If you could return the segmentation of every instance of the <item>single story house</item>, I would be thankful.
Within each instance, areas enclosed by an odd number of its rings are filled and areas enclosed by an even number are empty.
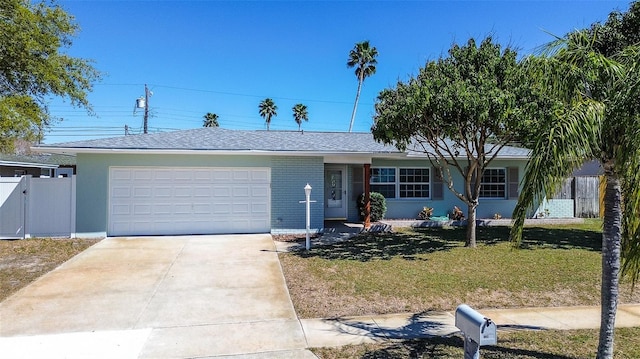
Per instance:
[[[416,152],[402,152],[393,147],[376,142],[370,133],[271,131],[248,131],[217,128],[201,128],[189,130],[72,142],[37,146],[34,151],[77,155],[76,210],[76,228],[78,236],[102,236],[243,233],[288,233],[305,231],[304,186],[311,185],[311,226],[315,231],[323,228],[325,220],[359,221],[357,198],[365,189],[365,181],[369,178],[370,190],[384,194],[387,202],[387,218],[415,218],[424,206],[434,207],[434,215],[445,215],[456,205],[466,211],[466,207],[443,184],[424,155]],[[478,218],[492,218],[496,212],[509,218],[517,201],[518,188],[527,160],[528,150],[514,147],[505,147],[482,178],[482,197],[478,209]],[[462,178],[453,177],[457,187],[462,188]]]

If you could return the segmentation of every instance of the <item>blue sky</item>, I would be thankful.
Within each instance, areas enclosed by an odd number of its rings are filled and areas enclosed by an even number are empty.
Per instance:
[[[353,131],[368,132],[372,123],[373,107],[378,92],[414,75],[427,61],[445,56],[452,43],[465,43],[471,36],[479,40],[490,34],[501,43],[518,49],[522,56],[553,39],[547,32],[559,35],[606,19],[610,11],[628,9],[629,1],[315,1],[136,1],[58,0],[59,4],[75,18],[81,29],[68,53],[74,56],[91,59],[104,76],[89,97],[95,112],[95,117],[60,100],[51,100],[51,113],[62,118],[45,137],[45,143],[52,143],[123,135],[126,124],[134,134],[142,131],[143,112],[133,112],[136,99],[144,94],[144,83],[151,88],[149,132],[202,127],[203,114],[210,112],[218,114],[221,128],[258,130],[267,128],[258,113],[258,104],[263,98],[272,97],[278,107],[278,114],[271,122],[271,130],[297,130],[291,108],[297,103],[308,105],[309,119],[301,128],[312,131],[347,131],[357,86],[354,70],[345,67],[349,51],[357,41],[369,40],[379,51],[377,73],[365,80]]]

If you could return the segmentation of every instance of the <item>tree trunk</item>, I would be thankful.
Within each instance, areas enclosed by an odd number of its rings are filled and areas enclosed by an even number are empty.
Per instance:
[[[613,358],[614,334],[615,317],[616,317],[618,298],[618,285],[620,268],[621,256],[622,212],[621,207],[621,191],[620,182],[616,175],[609,173],[606,176],[606,187],[604,201],[604,217],[602,241],[602,275],[601,298],[601,319],[597,359],[608,359]]]
[[[477,203],[468,203],[467,229],[467,236],[466,240],[465,247],[476,248],[476,215]]]
[[[347,132],[352,132],[352,128],[354,123],[357,107],[361,90],[362,84],[364,79],[359,79],[358,84],[357,92],[355,100],[349,127],[349,131]]]

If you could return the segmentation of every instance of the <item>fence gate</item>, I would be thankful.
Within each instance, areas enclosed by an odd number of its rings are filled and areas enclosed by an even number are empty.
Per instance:
[[[575,185],[575,217],[584,218],[598,218],[600,214],[600,200],[599,192],[600,178],[595,176],[593,177],[574,177]]]
[[[66,177],[62,178],[31,178],[29,182],[27,217],[26,233],[32,237],[52,236],[55,237],[67,237],[72,236],[75,231],[75,177]]]
[[[24,237],[25,215],[25,201],[26,197],[24,193],[26,189],[26,177],[0,177],[0,238],[9,239]]]
[[[18,178],[10,177],[0,177],[0,238],[57,237],[75,237],[75,176],[63,178],[33,178],[29,175]]]

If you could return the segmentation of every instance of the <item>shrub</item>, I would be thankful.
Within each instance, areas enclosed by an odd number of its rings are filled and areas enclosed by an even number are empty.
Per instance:
[[[370,200],[371,204],[370,209],[371,209],[370,220],[374,222],[378,221],[384,218],[387,209],[386,206],[386,201],[383,195],[377,192],[370,192]],[[363,192],[358,198],[358,207],[361,220],[364,220],[365,212],[365,204],[364,202],[365,196]]]

